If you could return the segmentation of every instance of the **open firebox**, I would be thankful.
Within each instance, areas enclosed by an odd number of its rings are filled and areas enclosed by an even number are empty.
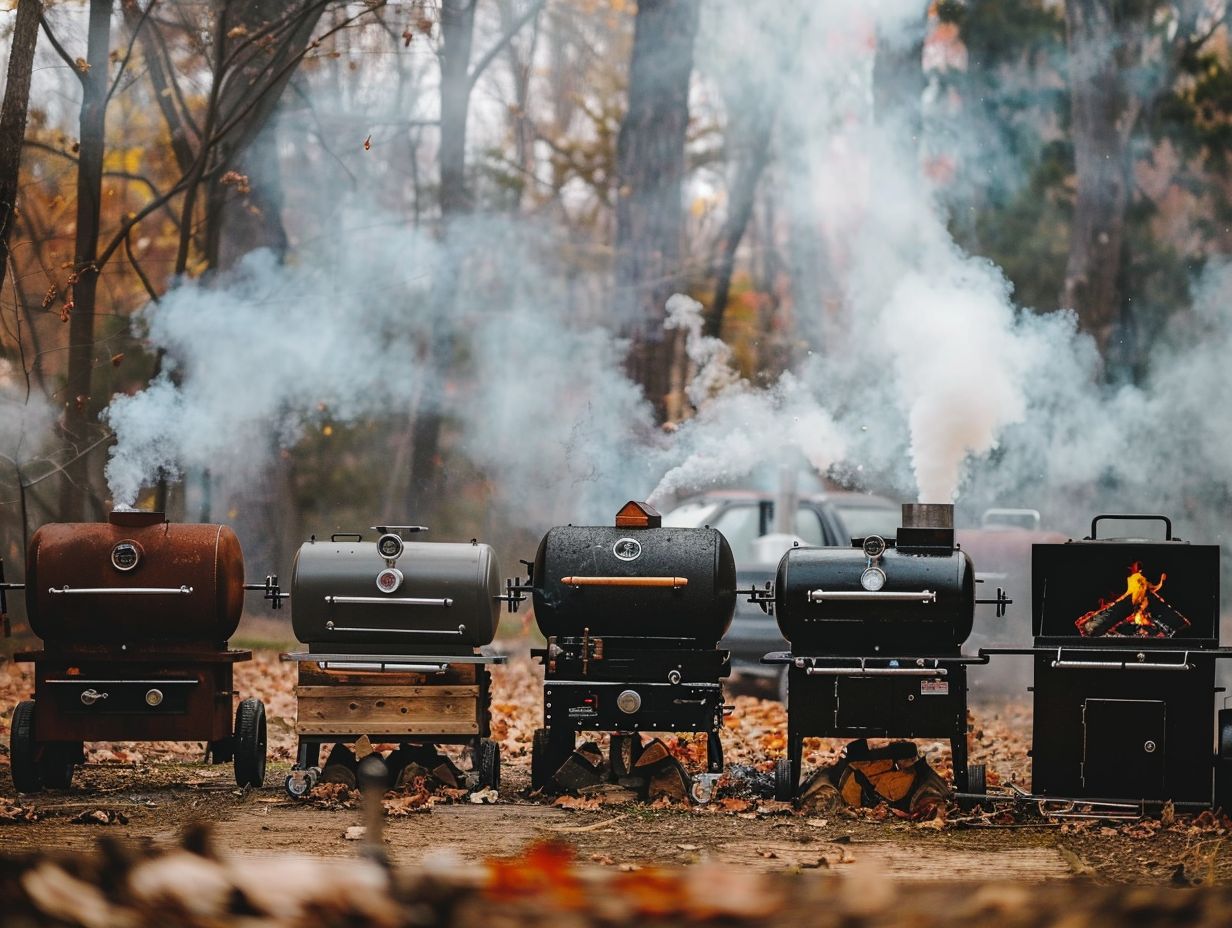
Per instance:
[[[772,589],[753,591],[751,599],[773,613],[792,650],[767,654],[763,662],[788,666],[788,713],[787,756],[778,762],[775,773],[776,799],[795,799],[800,783],[805,738],[947,738],[951,744],[955,787],[959,793],[983,790],[983,767],[968,766],[967,669],[988,659],[964,655],[961,648],[972,629],[975,605],[984,601],[996,605],[999,615],[1009,602],[999,590],[994,600],[976,600],[974,566],[954,542],[953,506],[943,504],[903,504],[902,526],[893,540],[874,536],[853,540],[853,548],[792,548],[782,557]]]
[[[87,741],[206,741],[206,756],[216,762],[232,761],[239,786],[261,786],[266,767],[266,724],[264,707],[258,699],[244,699],[233,709],[233,665],[251,659],[251,651],[228,649],[227,641],[239,624],[246,589],[262,591],[277,609],[283,598],[276,577],[266,577],[264,584],[245,584],[241,547],[235,533],[225,525],[168,523],[161,512],[123,510],[112,512],[106,523],[53,523],[42,526],[31,538],[27,555],[25,584],[2,583],[1,589],[25,588],[29,626],[44,641],[42,649],[15,653],[14,659],[34,664],[34,697],[15,706],[11,728],[10,753],[13,782],[19,792],[68,787]]]
[[[400,745],[385,762],[391,769],[443,743],[469,746],[478,785],[498,789],[500,780],[499,744],[490,737],[491,665],[505,663],[506,657],[481,653],[495,636],[501,608],[500,571],[493,548],[481,543],[411,543],[402,536],[427,530],[421,526],[376,526],[377,540],[365,541],[360,533],[335,534],[327,541],[313,538],[298,549],[293,572],[293,629],[308,649],[282,655],[298,664],[297,761],[284,786],[292,796],[304,796],[321,776],[321,748],[325,745],[348,745],[361,739]],[[350,753],[334,750],[329,754],[331,763]]]
[[[1232,657],[1232,649],[1219,647],[1219,546],[1189,544],[1173,537],[1171,520],[1161,515],[1097,515],[1085,540],[1032,546],[1033,648],[988,648],[982,654],[1028,654],[1033,656],[1034,678],[1033,695],[1032,792],[1037,796],[1140,809],[1171,800],[1180,808],[1227,807],[1232,800],[1232,709],[1218,712],[1218,748],[1212,752],[1216,660]],[[1099,537],[1100,522],[1129,520],[1162,525],[1164,539]]]
[[[660,514],[647,504],[631,501],[618,512],[614,526],[557,526],[541,540],[528,580],[507,585],[511,606],[531,592],[536,621],[547,643],[530,653],[544,664],[544,726],[533,735],[532,787],[545,788],[574,750],[579,731],[612,732],[614,766],[622,752],[616,746],[642,732],[695,732],[707,734],[707,773],[693,776],[692,797],[706,802],[724,765],[719,737],[725,710],[720,680],[730,673],[730,656],[716,647],[729,625],[735,608],[736,573],[732,552],[722,534],[711,528],[662,527]]]

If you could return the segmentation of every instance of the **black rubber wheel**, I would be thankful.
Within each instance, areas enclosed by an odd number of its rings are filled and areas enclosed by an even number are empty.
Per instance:
[[[1215,781],[1214,804],[1216,808],[1221,809],[1228,815],[1232,809],[1232,710],[1224,709],[1218,712],[1219,737],[1218,742],[1218,752],[1215,764]]]
[[[531,771],[531,780],[532,790],[538,790],[546,786],[551,773],[547,769],[549,747],[547,730],[543,728],[534,730],[532,742]]]
[[[970,764],[968,767],[968,787],[967,792],[971,794],[982,795],[987,795],[986,768],[985,764]]]
[[[15,790],[20,793],[33,793],[42,789],[41,772],[37,759],[38,753],[38,746],[34,739],[34,724],[35,702],[31,700],[25,700],[18,703],[14,710],[11,721],[10,750],[11,774]]]
[[[500,746],[495,740],[485,738],[480,740],[478,747],[479,762],[478,767],[478,784],[480,788],[488,788],[499,791],[500,786]]]
[[[70,789],[75,766],[81,756],[82,748],[79,743],[69,742],[51,742],[43,745],[41,755],[38,760],[38,771],[44,787],[54,789]]]
[[[234,742],[235,746],[234,767],[237,784],[242,787],[248,786],[259,787],[264,784],[267,748],[267,732],[265,710],[260,699],[250,698],[241,702],[236,712]]]
[[[775,777],[775,799],[784,802],[793,801],[795,797],[796,785],[793,781],[791,763],[789,758],[781,758],[776,762],[774,771]]]

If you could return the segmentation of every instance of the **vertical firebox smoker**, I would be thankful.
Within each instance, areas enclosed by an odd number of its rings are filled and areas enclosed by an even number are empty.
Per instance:
[[[614,526],[556,526],[542,538],[527,581],[507,584],[511,609],[528,592],[533,593],[534,615],[547,645],[530,653],[544,663],[544,726],[533,735],[532,787],[545,787],[574,750],[580,731],[611,732],[614,739],[635,737],[639,731],[707,733],[707,772],[693,776],[692,795],[695,801],[707,802],[723,767],[720,733],[725,710],[720,680],[730,672],[730,655],[716,647],[734,615],[736,574],[733,554],[723,534],[711,528],[663,527],[660,513],[645,503],[630,501],[617,513]]]
[[[376,526],[377,540],[365,542],[360,533],[334,534],[327,542],[313,538],[299,549],[295,560],[292,591],[294,632],[309,649],[282,655],[298,664],[297,761],[284,786],[292,796],[304,796],[318,780],[322,745],[351,743],[366,735],[370,741],[421,745],[458,744],[469,746],[480,786],[500,788],[500,747],[490,736],[491,666],[507,659],[479,652],[495,637],[501,608],[500,571],[493,548],[483,543],[409,543],[402,535],[427,531],[423,526]]]
[[[261,786],[266,764],[266,711],[258,698],[243,699],[233,713],[233,665],[251,659],[251,651],[228,649],[227,641],[239,624],[246,589],[262,591],[278,607],[283,599],[275,577],[266,577],[264,584],[244,584],[244,559],[235,533],[225,525],[168,523],[161,512],[124,510],[112,512],[106,523],[52,523],[42,526],[29,541],[25,584],[3,584],[3,589],[25,588],[29,626],[43,641],[43,649],[16,653],[15,660],[34,663],[35,698],[19,702],[13,713],[10,754],[14,787],[20,792],[69,787],[75,765],[82,762],[84,741],[207,741],[207,755],[215,762],[232,761],[239,786]]]
[[[794,800],[800,784],[804,738],[948,738],[952,749],[955,788],[960,792],[982,789],[983,767],[968,764],[967,729],[967,668],[988,658],[962,655],[961,646],[971,632],[976,603],[995,603],[1000,615],[1008,601],[999,589],[996,600],[976,600],[974,569],[968,556],[955,545],[951,504],[903,504],[902,526],[893,540],[874,536],[853,540],[853,548],[793,547],[781,559],[773,589],[755,591],[750,599],[772,610],[792,650],[767,654],[762,661],[789,666],[787,757],[778,762],[775,773],[776,799]]]
[[[1032,608],[1034,643],[1032,648],[989,648],[981,654],[1032,654],[1034,673],[1032,765],[1032,791],[1038,798],[1078,800],[1133,815],[1171,799],[1177,808],[1207,808],[1213,802],[1227,810],[1232,802],[1232,709],[1218,712],[1218,748],[1212,752],[1216,660],[1232,657],[1232,649],[1218,647],[1220,547],[1187,543],[1173,537],[1171,521],[1165,516],[1116,514],[1095,516],[1087,539],[1032,546]],[[1098,537],[1101,521],[1160,523],[1165,538]]]

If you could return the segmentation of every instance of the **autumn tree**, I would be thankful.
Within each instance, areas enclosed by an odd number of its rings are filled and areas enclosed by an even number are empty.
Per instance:
[[[642,386],[659,422],[667,419],[673,367],[677,362],[677,333],[664,331],[665,300],[686,283],[681,268],[683,223],[682,188],[685,171],[685,144],[689,118],[688,98],[699,15],[699,0],[642,0],[637,9],[628,81],[628,101],[616,148],[617,191],[615,249],[615,271],[617,310],[621,325],[631,340],[627,366],[631,378]]]
[[[24,139],[29,99],[32,68],[42,9],[42,0],[18,0],[3,103],[0,107],[0,288],[2,288],[8,268],[8,249],[16,206],[22,143]]]

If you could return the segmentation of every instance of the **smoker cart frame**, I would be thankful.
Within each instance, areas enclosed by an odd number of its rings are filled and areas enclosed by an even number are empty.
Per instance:
[[[242,700],[232,714],[233,664],[251,659],[251,650],[139,650],[111,649],[76,652],[65,650],[35,650],[15,653],[14,661],[34,663],[35,698],[20,702],[14,711],[10,747],[14,785],[19,792],[35,792],[45,786],[64,789],[70,786],[74,766],[84,761],[83,743],[98,741],[138,742],[164,740],[207,742],[207,758],[216,763],[233,761],[238,786],[258,786],[263,784],[266,762],[266,726],[264,705],[256,698]]]
[[[988,664],[988,657],[961,655],[914,655],[898,657],[878,655],[796,655],[791,652],[771,652],[763,657],[763,663],[788,667],[788,708],[787,757],[778,759],[775,768],[775,798],[783,802],[796,799],[802,773],[803,743],[806,738],[944,738],[950,741],[956,793],[983,792],[984,766],[968,764],[967,667]]]
[[[488,666],[508,663],[506,655],[460,654],[323,653],[300,651],[281,654],[281,660],[297,663],[296,761],[283,785],[290,796],[301,799],[321,777],[320,750],[325,744],[352,744],[364,736],[374,743],[435,745],[448,744],[469,746],[480,787],[500,789],[500,745],[490,738],[491,706],[491,675]]]
[[[531,649],[531,656],[544,664],[544,726],[535,732],[532,750],[532,789],[542,789],[575,749],[578,733],[590,731],[628,738],[645,731],[705,733],[707,737],[707,772],[693,776],[692,794],[696,802],[707,802],[724,765],[720,733],[729,708],[724,702],[721,680],[730,673],[730,651],[696,648],[693,639],[594,636],[552,636],[544,648]]]

